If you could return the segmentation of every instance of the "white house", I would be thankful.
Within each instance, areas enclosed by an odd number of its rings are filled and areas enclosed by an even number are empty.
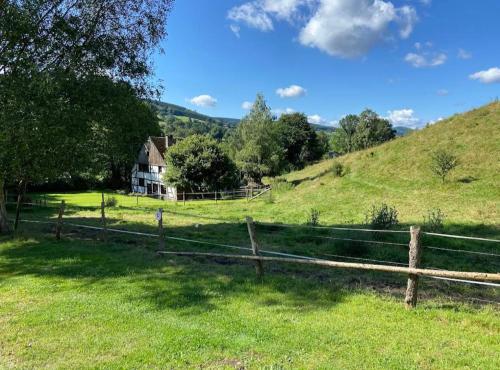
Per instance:
[[[176,144],[172,136],[166,136],[164,137],[149,137],[147,141],[140,150],[137,160],[132,169],[131,184],[133,193],[143,194],[157,197],[165,199],[177,199],[177,190],[175,187],[167,186],[163,183],[162,176],[166,169],[165,154],[169,147]]]

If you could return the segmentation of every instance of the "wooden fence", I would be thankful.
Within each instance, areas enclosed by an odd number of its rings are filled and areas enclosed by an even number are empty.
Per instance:
[[[101,205],[101,226],[95,226],[76,224],[62,221],[66,206],[64,200],[60,204],[57,221],[20,220],[21,222],[44,223],[55,224],[55,237],[60,240],[63,224],[74,227],[90,229],[101,232],[102,240],[106,240],[109,232],[158,238],[157,255],[197,256],[236,259],[250,261],[255,264],[256,273],[261,278],[264,274],[264,263],[268,262],[289,263],[318,266],[332,268],[355,269],[404,274],[408,275],[405,298],[404,302],[407,308],[412,308],[416,306],[417,302],[419,276],[426,276],[438,279],[472,283],[491,286],[500,287],[500,274],[468,271],[455,271],[425,268],[421,268],[420,264],[424,248],[421,242],[423,234],[435,235],[446,237],[477,240],[500,243],[500,240],[423,232],[418,226],[412,226],[409,231],[397,230],[380,230],[316,226],[316,228],[328,228],[338,230],[346,230],[375,233],[410,233],[410,242],[408,246],[408,266],[397,266],[384,264],[385,261],[370,260],[382,263],[354,263],[322,259],[274,251],[263,250],[258,240],[258,236],[255,230],[255,221],[250,217],[246,218],[250,247],[244,247],[227,244],[222,244],[204,240],[188,239],[166,235],[163,225],[164,210],[159,208],[155,215],[158,225],[158,232],[154,234],[121,229],[107,228],[104,197],[103,195]],[[165,240],[174,240],[186,242],[198,245],[208,245],[244,251],[248,254],[235,254],[182,251],[169,251],[166,245]],[[500,254],[471,251],[465,251],[470,253],[483,254],[500,258]],[[284,227],[295,227],[291,225],[273,224]],[[355,239],[336,238],[347,241]],[[453,250],[460,253],[460,250]],[[350,258],[344,256],[337,257]],[[382,242],[372,241],[378,243]]]

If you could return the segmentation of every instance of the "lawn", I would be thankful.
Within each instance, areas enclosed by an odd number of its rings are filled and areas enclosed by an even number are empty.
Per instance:
[[[157,240],[152,238],[111,234],[107,242],[99,241],[99,233],[65,225],[61,242],[54,241],[51,225],[21,223],[18,234],[0,239],[0,320],[3,330],[0,342],[0,367],[39,368],[260,368],[470,368],[495,369],[500,366],[500,314],[497,306],[484,301],[499,301],[498,289],[427,279],[421,279],[420,298],[418,308],[410,312],[404,309],[403,301],[406,275],[315,268],[292,265],[266,264],[263,280],[257,278],[252,264],[216,259],[156,256]],[[243,219],[244,214],[256,215],[259,221],[272,221],[264,212],[271,203],[262,198],[254,202],[245,201],[173,203],[108,193],[117,199],[118,205],[106,209],[109,227],[156,233],[154,213],[158,207],[165,208],[166,235],[249,247],[248,234]],[[305,223],[298,219],[287,228],[257,224],[257,233],[263,249],[327,258],[329,254],[407,262],[407,248],[373,247],[358,243],[324,240],[318,236],[356,237],[370,241],[374,235],[305,228],[299,225]],[[22,219],[53,220],[57,213],[56,205],[64,198],[68,204],[65,219],[69,222],[99,226],[99,192],[48,195],[49,207],[23,209]],[[423,264],[427,267],[498,272],[500,261],[492,257],[425,251]],[[429,238],[425,243],[461,249],[495,252],[496,245]],[[235,252],[219,247],[167,240],[167,249]],[[466,230],[470,233],[498,237],[496,228],[476,225]],[[381,240],[407,243],[407,234],[394,234]]]
[[[337,283],[337,271],[302,273],[289,266],[268,266],[263,280],[257,280],[252,265],[184,258],[162,259],[153,254],[154,246],[146,241],[104,243],[66,236],[63,241],[55,242],[52,237],[20,235],[12,239],[2,239],[0,246],[0,319],[2,330],[0,341],[0,368],[254,368],[266,366],[270,368],[466,368],[497,369],[500,365],[499,351],[500,319],[498,311],[492,306],[480,307],[439,298],[423,301],[415,311],[404,310],[399,292],[380,293]]]

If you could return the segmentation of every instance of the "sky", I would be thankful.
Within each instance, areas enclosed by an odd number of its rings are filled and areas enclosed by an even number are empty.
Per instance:
[[[500,0],[285,0],[176,0],[166,28],[168,35],[161,45],[165,52],[154,56],[155,78],[163,87],[161,100],[187,107],[210,116],[240,118],[246,114],[257,93],[262,93],[276,115],[293,111],[306,113],[311,123],[334,125],[346,114],[357,114],[367,107],[390,120],[395,126],[418,127],[490,102],[500,96]]]

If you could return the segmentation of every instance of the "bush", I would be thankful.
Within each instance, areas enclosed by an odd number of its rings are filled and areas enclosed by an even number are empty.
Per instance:
[[[281,177],[275,177],[277,178],[272,178],[269,183],[272,188],[272,191],[276,194],[284,193],[285,192],[293,189],[294,186],[293,183],[287,181],[285,178]]]
[[[431,169],[435,175],[439,176],[442,180],[443,184],[447,175],[450,171],[457,167],[459,163],[457,157],[452,153],[442,149],[440,149],[433,153],[431,159],[432,160],[431,165]]]
[[[436,208],[438,209],[434,209],[428,210],[427,216],[424,216],[424,224],[423,226],[424,230],[432,232],[438,232],[443,230],[443,226],[444,220],[446,216],[441,210],[442,209]]]
[[[342,177],[344,174],[344,167],[341,163],[337,162],[334,162],[332,165],[330,170],[332,174],[336,177]]]
[[[310,214],[308,218],[307,224],[312,226],[316,226],[319,225],[319,217],[320,213],[316,208],[315,210],[314,208],[310,210]]]
[[[105,202],[105,206],[108,207],[116,207],[118,204],[118,200],[113,196],[110,197],[108,196]]]
[[[384,203],[379,206],[373,205],[366,215],[366,222],[372,229],[381,230],[389,229],[399,224],[398,217],[398,213],[395,207],[388,206],[388,205]]]

